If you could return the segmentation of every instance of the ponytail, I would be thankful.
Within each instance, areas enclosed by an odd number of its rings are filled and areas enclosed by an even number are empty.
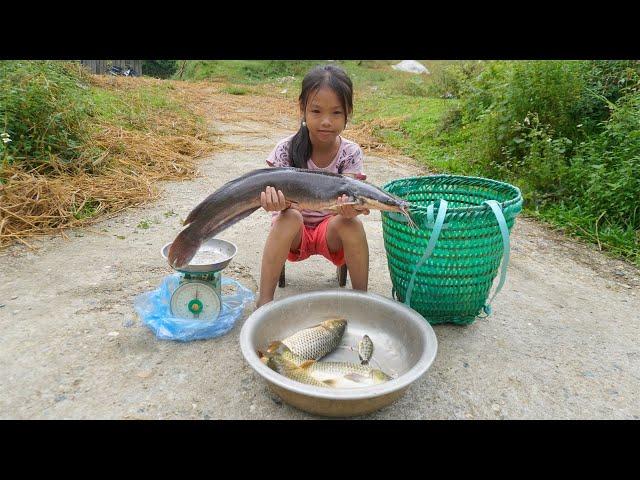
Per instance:
[[[312,151],[312,145],[311,143],[308,129],[303,121],[299,130],[293,137],[290,143],[289,158],[290,156],[292,166],[298,168],[307,169],[308,167],[307,161],[311,157]]]

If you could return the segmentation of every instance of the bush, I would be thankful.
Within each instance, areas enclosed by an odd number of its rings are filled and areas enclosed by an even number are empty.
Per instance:
[[[430,95],[445,98],[459,98],[468,82],[478,76],[483,68],[483,62],[479,61],[468,61],[445,66],[434,73],[428,91]]]
[[[460,93],[462,104],[463,119],[465,124],[477,121],[490,112],[502,94],[502,89],[508,85],[509,77],[511,66],[509,62],[495,61],[483,65],[482,69],[477,76],[468,79],[466,83],[460,87]]]
[[[142,67],[143,75],[152,77],[165,79],[169,78],[177,72],[178,68],[178,61],[174,60],[143,60]]]
[[[57,61],[2,61],[0,65],[0,133],[2,137],[0,144],[0,157],[4,163],[20,162],[31,168],[58,161],[69,163],[81,156],[81,148],[87,133],[87,120],[93,113],[87,86],[80,70],[74,64]]]
[[[640,61],[589,61],[583,63],[582,73],[585,83],[586,94],[577,101],[575,108],[576,114],[580,119],[584,133],[588,134],[599,131],[604,123],[610,117],[610,105],[616,102],[638,83],[640,72]]]
[[[579,204],[584,208],[599,215],[603,212],[605,220],[636,230],[640,229],[640,214],[638,210],[640,203],[640,92],[635,92],[619,99],[614,106],[610,117],[603,125],[603,131],[580,146],[576,154],[571,160],[571,167],[568,179],[573,195],[570,204],[574,206]]]
[[[393,90],[397,93],[401,95],[409,96],[414,97],[423,97],[427,95],[427,91],[421,78],[409,78],[404,81],[398,82]]]
[[[474,132],[470,146],[460,164],[475,162],[482,167],[483,174],[514,183],[521,187],[527,210],[536,212],[573,232],[580,234],[636,261],[640,256],[640,61],[529,61],[507,62],[487,62],[481,73],[461,84],[460,112],[452,110],[441,118],[442,131],[455,129],[459,125]]]
[[[462,110],[459,105],[456,105],[446,110],[446,111],[439,120],[438,126],[436,130],[436,135],[440,135],[444,132],[452,131],[460,127],[462,123]]]

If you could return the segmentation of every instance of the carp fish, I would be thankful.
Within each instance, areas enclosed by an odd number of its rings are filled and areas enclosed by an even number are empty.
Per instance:
[[[291,379],[299,382],[317,386],[335,388],[354,388],[379,384],[392,380],[391,376],[378,369],[365,365],[347,362],[332,362],[305,360],[295,354],[281,341],[276,341],[271,343],[265,354],[261,354],[261,360],[273,370]]]

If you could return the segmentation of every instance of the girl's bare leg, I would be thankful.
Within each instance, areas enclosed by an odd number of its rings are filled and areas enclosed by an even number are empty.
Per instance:
[[[350,277],[353,289],[367,292],[368,286],[369,258],[368,243],[362,222],[356,218],[347,218],[337,215],[330,220],[327,229],[327,245],[332,253],[339,251],[341,247],[344,248],[345,259]]]
[[[283,211],[274,223],[267,238],[263,252],[260,277],[259,297],[256,303],[256,309],[273,300],[276,286],[290,250],[297,250],[301,244],[301,230],[303,223],[303,218],[299,211],[292,209],[288,209]]]

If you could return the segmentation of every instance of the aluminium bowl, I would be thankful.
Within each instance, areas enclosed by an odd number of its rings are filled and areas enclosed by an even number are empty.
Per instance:
[[[219,261],[211,264],[190,264],[179,269],[172,267],[177,271],[185,273],[212,272],[219,271],[225,268],[231,261],[237,252],[237,247],[232,243],[221,239],[213,238],[202,243],[198,252],[207,251],[218,255]],[[169,242],[161,248],[161,255],[167,260],[169,249],[173,242]]]
[[[273,392],[287,403],[301,410],[317,415],[333,417],[348,417],[368,414],[389,405],[402,396],[412,384],[425,374],[435,359],[437,348],[437,340],[433,328],[419,313],[399,302],[376,294],[352,290],[335,289],[293,295],[264,305],[252,313],[245,322],[240,333],[241,350],[247,362],[267,383]],[[343,361],[358,362],[357,345],[364,334],[370,335],[375,348],[369,364],[391,375],[393,379],[385,383],[354,388],[324,388],[297,382],[275,372],[260,361],[256,350],[265,351],[271,341],[281,340],[298,331],[328,319],[339,317],[347,319],[347,327],[339,348],[319,361]]]

